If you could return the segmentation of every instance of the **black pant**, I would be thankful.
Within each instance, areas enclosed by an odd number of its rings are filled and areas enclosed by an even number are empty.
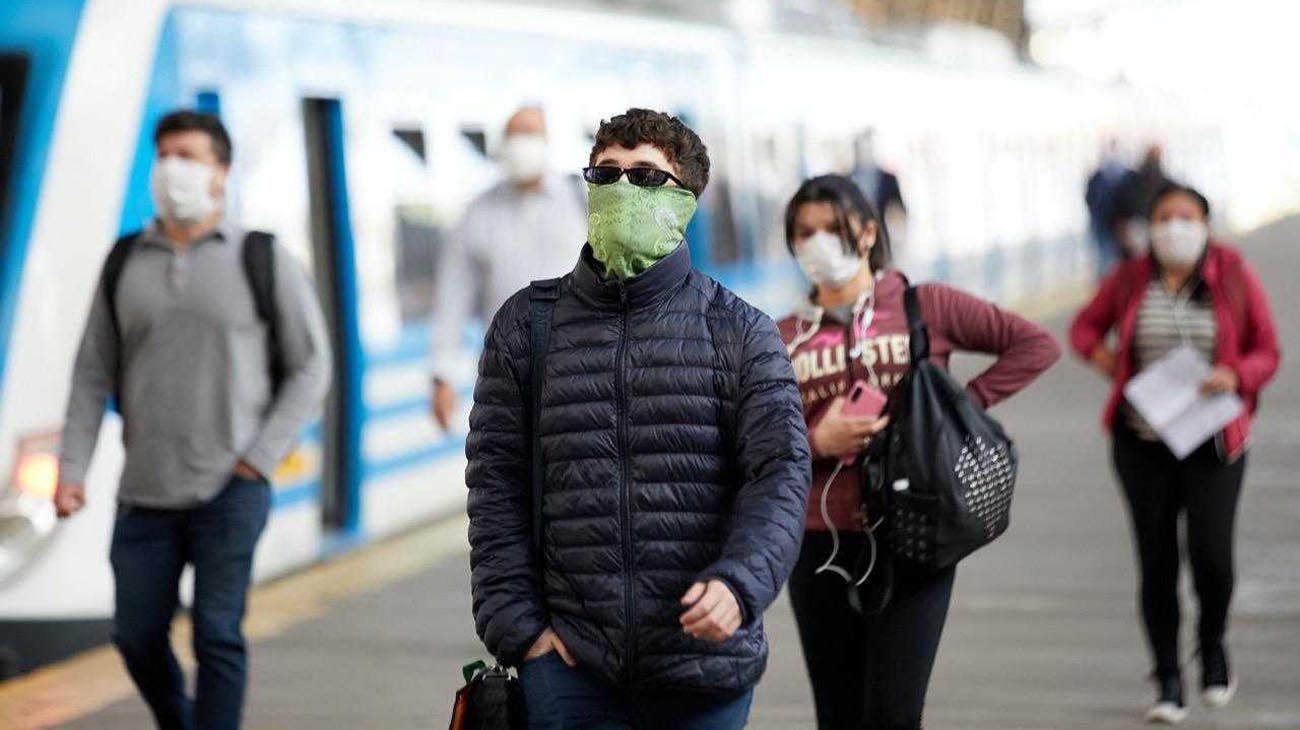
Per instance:
[[[132,677],[161,730],[235,730],[240,726],[246,683],[246,647],[241,628],[255,545],[267,519],[271,498],[269,485],[234,477],[213,501],[191,509],[169,510],[119,506],[110,550],[116,590],[113,638]],[[194,565],[195,584],[192,609],[193,645],[198,667],[195,698],[187,695],[184,674],[171,649],[169,629],[178,604],[179,579],[186,562]]]
[[[1179,640],[1180,612],[1178,588],[1180,564],[1179,517],[1186,513],[1186,543],[1200,609],[1198,636],[1202,647],[1219,642],[1224,638],[1234,581],[1234,530],[1236,513],[1245,467],[1245,456],[1232,463],[1222,462],[1212,441],[1180,462],[1163,443],[1144,441],[1123,425],[1117,427],[1113,443],[1114,465],[1129,506],[1140,573],[1141,610],[1158,677],[1179,674]]]
[[[819,730],[919,730],[927,688],[947,613],[955,576],[955,568],[923,575],[907,571],[903,563],[896,564],[893,598],[880,616],[857,611],[848,601],[849,585],[838,575],[814,572],[830,555],[831,541],[829,532],[806,532],[799,558],[788,584],[815,701]],[[861,533],[841,534],[840,563],[859,553],[866,538]],[[869,582],[883,579],[887,572],[874,573]]]

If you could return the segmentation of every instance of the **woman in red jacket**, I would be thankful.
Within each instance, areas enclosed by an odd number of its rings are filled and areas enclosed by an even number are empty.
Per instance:
[[[878,728],[920,728],[925,695],[953,587],[954,569],[920,575],[905,569],[869,572],[871,546],[863,522],[879,520],[879,514],[863,514],[859,488],[865,442],[887,424],[887,418],[845,414],[845,394],[860,380],[886,397],[910,368],[908,327],[902,299],[908,280],[891,268],[887,233],[856,184],[831,174],[805,181],[787,207],[785,226],[788,247],[815,288],[806,304],[778,324],[799,381],[814,459],[813,481],[801,551],[788,585],[814,695],[819,730]],[[995,354],[998,360],[966,385],[974,401],[988,408],[1020,390],[1058,358],[1061,350],[1045,329],[985,301],[942,284],[921,284],[917,294],[930,337],[932,358],[943,365],[956,350]],[[859,595],[869,595],[892,579],[893,598],[882,612],[864,609]],[[860,594],[855,584],[861,582],[867,590]]]
[[[1158,698],[1146,715],[1150,722],[1179,723],[1185,716],[1178,643],[1180,614],[1177,586],[1180,563],[1178,528],[1180,515],[1185,513],[1187,547],[1200,606],[1199,637],[1203,700],[1213,708],[1231,700],[1236,685],[1224,644],[1233,580],[1233,531],[1251,420],[1261,390],[1279,367],[1279,347],[1267,300],[1257,276],[1238,251],[1208,238],[1209,203],[1193,188],[1171,183],[1156,192],[1149,209],[1151,253],[1125,263],[1103,282],[1094,299],[1077,316],[1069,333],[1074,350],[1113,382],[1103,421],[1113,435],[1113,461],[1130,509],[1140,570],[1142,615],[1153,656]],[[1246,404],[1243,413],[1193,453],[1179,460],[1123,397],[1124,387],[1138,372],[1185,344],[1195,348],[1214,368],[1201,386],[1204,393],[1236,392]],[[1111,332],[1117,334],[1115,345],[1106,343]]]

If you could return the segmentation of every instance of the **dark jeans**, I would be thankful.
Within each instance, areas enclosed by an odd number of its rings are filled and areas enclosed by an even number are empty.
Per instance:
[[[1141,610],[1158,677],[1179,674],[1179,630],[1181,618],[1178,593],[1180,563],[1179,530],[1180,515],[1186,514],[1186,546],[1200,608],[1198,637],[1203,647],[1223,640],[1234,583],[1234,542],[1235,520],[1246,461],[1245,456],[1230,464],[1222,462],[1212,440],[1180,462],[1163,443],[1144,441],[1122,424],[1117,426],[1113,441],[1113,462],[1129,507],[1140,574]]]
[[[664,691],[634,691],[611,687],[577,667],[567,666],[555,651],[521,665],[519,675],[524,691],[530,730],[739,730],[746,726],[752,699],[752,690],[736,694],[714,695]]]
[[[926,693],[946,617],[955,578],[955,567],[936,573],[909,572],[903,563],[897,563],[892,600],[880,615],[859,612],[848,602],[849,585],[838,575],[814,572],[830,554],[831,540],[828,532],[806,531],[800,554],[788,585],[814,698],[819,730],[920,729]],[[857,555],[866,539],[862,533],[841,533],[841,557]],[[882,571],[874,573],[869,583],[888,573]]]
[[[213,501],[188,510],[162,510],[120,505],[114,528],[111,551],[116,593],[113,638],[136,685],[162,730],[234,730],[240,725],[246,682],[246,648],[240,625],[244,615],[254,549],[269,514],[271,488],[265,483],[233,478]],[[193,646],[198,663],[197,692],[192,701],[186,692],[184,675],[170,647],[169,629],[178,604],[178,582],[186,562],[194,565]]]

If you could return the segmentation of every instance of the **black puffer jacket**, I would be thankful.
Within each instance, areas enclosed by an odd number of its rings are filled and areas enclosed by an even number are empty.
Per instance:
[[[540,582],[531,549],[530,457],[526,407],[529,385],[529,300],[527,290],[514,296],[498,312],[487,335],[471,415],[467,447],[473,606],[478,632],[491,652],[505,664],[516,664],[547,625],[552,626],[580,664],[613,685],[722,692],[754,686],[764,670],[768,650],[760,619],[789,574],[797,554],[809,484],[810,458],[797,387],[786,351],[772,320],[693,268],[685,245],[644,273],[625,282],[602,280],[587,247],[574,271],[565,277],[553,317],[539,428],[545,465],[544,518],[545,580]],[[697,640],[682,632],[680,600],[693,581],[722,579],[738,598],[746,619],[735,635],[721,644]]]

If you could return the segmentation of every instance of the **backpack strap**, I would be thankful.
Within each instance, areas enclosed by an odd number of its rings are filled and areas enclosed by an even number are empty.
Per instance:
[[[930,347],[928,331],[922,316],[916,287],[909,284],[904,293],[904,306],[908,323],[910,340],[910,355],[913,365],[922,362],[930,356]]]
[[[116,304],[119,284],[127,260],[134,249],[141,232],[137,230],[123,235],[116,240],[104,262],[101,273],[101,290],[104,297],[113,338],[116,343],[116,361],[113,365],[115,373],[114,384],[119,389],[122,381],[122,338],[121,327]],[[124,415],[120,392],[114,391],[113,398],[119,413]]]
[[[108,310],[110,324],[115,338],[120,342],[120,323],[116,306],[118,286],[127,260],[134,248],[140,234],[139,230],[118,237],[104,262],[101,273],[101,287]]]
[[[286,370],[279,338],[279,313],[275,298],[274,237],[269,233],[253,230],[246,233],[242,246],[242,257],[245,274],[251,290],[257,315],[266,327],[267,332],[270,375],[273,393],[277,392],[284,379]]]
[[[531,282],[529,290],[530,308],[530,376],[528,410],[530,434],[531,468],[531,498],[534,548],[540,565],[543,557],[542,547],[542,497],[544,482],[542,455],[539,430],[542,392],[545,373],[545,359],[548,351],[553,311],[561,289],[559,278]]]

